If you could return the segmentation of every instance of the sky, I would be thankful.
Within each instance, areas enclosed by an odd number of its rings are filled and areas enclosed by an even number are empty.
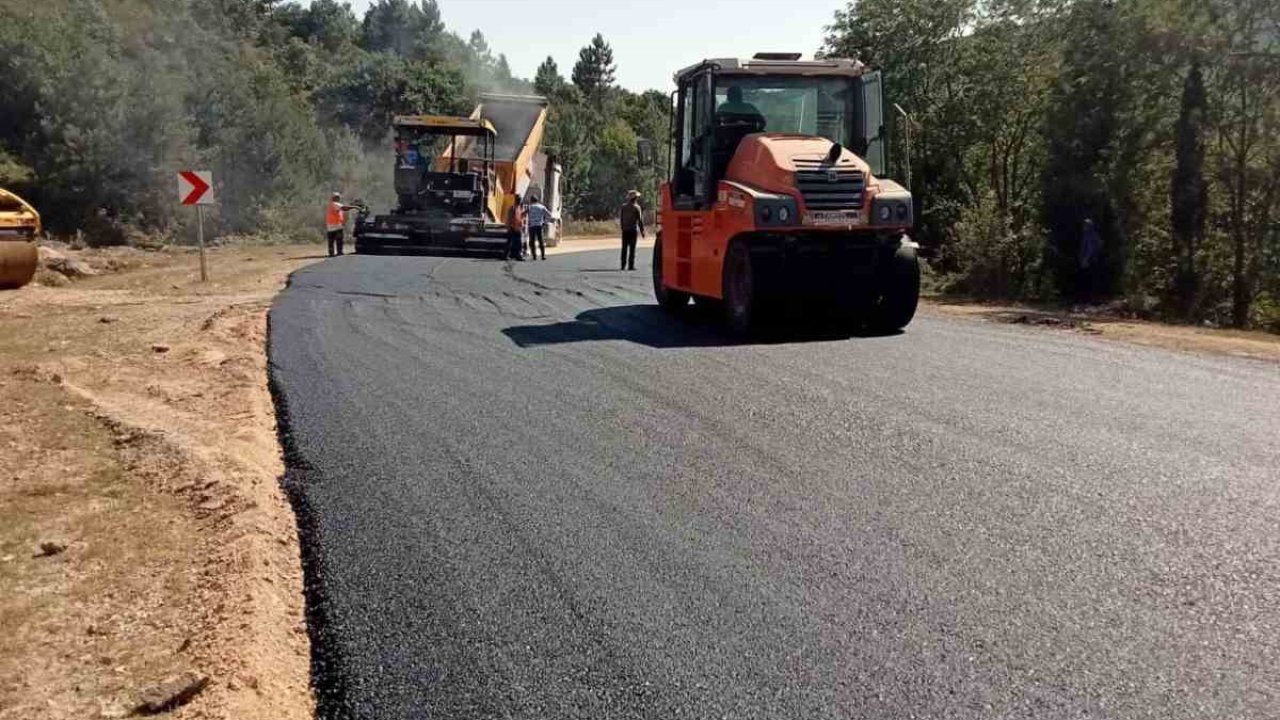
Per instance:
[[[537,67],[548,55],[554,58],[562,75],[568,79],[580,49],[599,31],[613,48],[619,86],[632,90],[670,89],[673,72],[707,57],[749,57],[757,52],[802,52],[807,59],[821,46],[825,26],[832,22],[834,12],[848,3],[838,0],[649,0],[641,2],[589,0],[437,0],[447,28],[465,38],[475,29],[481,29],[493,51],[507,56],[515,75],[532,80]],[[349,0],[358,17],[362,17],[371,0]]]

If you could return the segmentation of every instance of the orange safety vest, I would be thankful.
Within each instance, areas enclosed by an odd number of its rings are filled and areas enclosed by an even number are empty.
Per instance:
[[[331,202],[328,206],[326,214],[326,226],[329,231],[345,229],[345,219],[344,212],[340,203],[336,202]]]
[[[520,209],[519,206],[513,204],[510,209],[508,215],[508,226],[510,230],[518,231],[524,229],[525,216],[525,212]]]

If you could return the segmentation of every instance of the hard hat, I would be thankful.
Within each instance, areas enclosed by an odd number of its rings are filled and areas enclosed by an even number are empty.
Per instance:
[[[627,194],[628,199],[636,198],[640,197],[640,192],[637,190],[630,190]]]

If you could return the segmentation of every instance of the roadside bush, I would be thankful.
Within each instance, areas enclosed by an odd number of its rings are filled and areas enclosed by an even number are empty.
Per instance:
[[[1029,226],[1015,232],[1009,217],[1000,213],[992,197],[984,197],[976,205],[964,208],[954,227],[954,240],[951,250],[955,255],[961,270],[954,275],[949,285],[951,290],[985,298],[1013,298],[1039,295],[1038,285],[1041,239]]]
[[[570,237],[610,237],[619,235],[619,227],[617,222],[613,220],[581,220],[573,218],[566,218],[563,224],[563,235]]]
[[[1251,324],[1255,327],[1275,333],[1280,333],[1280,298],[1274,296],[1267,292],[1263,292],[1255,299],[1252,310]]]

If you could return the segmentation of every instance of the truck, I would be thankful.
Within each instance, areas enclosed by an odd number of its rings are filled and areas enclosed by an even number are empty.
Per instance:
[[[393,120],[395,156],[394,181],[398,204],[388,213],[377,216],[362,208],[355,224],[356,253],[418,252],[506,257],[507,237],[503,220],[517,198],[542,200],[558,218],[560,165],[540,150],[548,105],[545,97],[486,94],[469,117],[418,115],[397,116]]]
[[[749,59],[706,59],[676,72],[667,178],[660,185],[658,232],[653,257],[653,289],[659,306],[673,312],[693,301],[719,306],[731,331],[749,334],[771,308],[797,304],[811,308],[853,330],[896,331],[907,326],[916,312],[920,281],[918,246],[909,236],[916,210],[909,190],[886,176],[887,138],[883,120],[880,73],[855,60],[828,58],[806,61],[791,53],[760,53]]]

